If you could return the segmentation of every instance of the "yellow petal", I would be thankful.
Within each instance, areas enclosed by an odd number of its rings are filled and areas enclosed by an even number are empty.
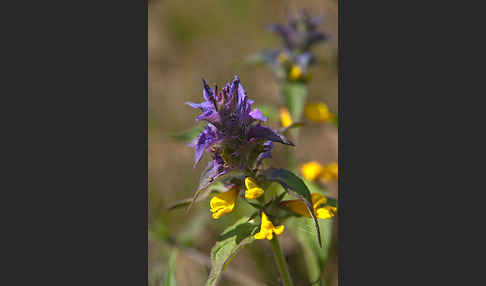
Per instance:
[[[285,201],[281,202],[281,205],[286,208],[302,216],[311,217],[311,216],[303,202],[300,200],[288,200],[290,201]]]
[[[217,219],[223,215],[223,214],[231,212],[233,210],[238,193],[236,188],[233,188],[228,191],[215,195],[210,201],[210,210],[213,214],[212,217],[216,219]]]
[[[327,207],[319,208],[316,212],[316,216],[320,219],[328,219],[334,216],[337,209],[335,207],[329,206],[325,206]]]
[[[315,210],[320,207],[319,206],[323,205],[327,203],[327,201],[326,197],[319,193],[312,193],[311,196],[313,207],[315,212]]]
[[[287,108],[281,108],[280,111],[280,115],[281,123],[283,127],[287,127],[291,125],[292,123],[291,115],[290,114]]]
[[[209,211],[213,212],[212,218],[217,219],[223,215],[232,211],[234,207],[234,204],[233,204],[229,206],[226,206],[218,208],[213,208]]]
[[[259,187],[255,179],[251,178],[252,177],[247,177],[245,180],[245,185],[247,189],[258,188],[259,188]]]
[[[261,214],[261,220],[262,220],[261,224],[264,225],[268,223],[269,221],[271,224],[270,220],[269,220],[267,215],[262,211]]]
[[[259,232],[255,234],[254,237],[256,239],[265,239],[266,237],[266,233],[262,232]]]
[[[274,230],[275,234],[280,235],[282,234],[284,230],[284,226],[282,225],[275,227]]]
[[[320,176],[323,170],[323,168],[319,163],[315,161],[311,161],[301,166],[301,171],[305,179],[312,181],[314,180],[319,176]]]
[[[265,237],[269,240],[272,240],[273,238],[273,234],[271,231],[267,233],[267,237]]]
[[[214,211],[216,212],[213,212],[212,216],[214,219],[218,219],[223,215],[226,213],[224,208],[219,208],[221,209]]]
[[[274,227],[274,226],[271,221],[266,221],[268,222],[263,222],[262,224],[262,228],[266,230],[264,231],[272,231]]]
[[[271,222],[268,218],[266,214],[262,211],[261,214],[261,221],[260,232],[254,235],[254,238],[257,239],[264,239],[267,237],[269,230],[269,225],[270,227],[270,233],[273,226]]]
[[[235,187],[228,191],[220,193],[214,196],[211,200],[212,202],[214,199],[214,203],[216,204],[223,203],[228,204],[232,204],[236,201],[237,197],[237,188]]]
[[[327,105],[321,102],[317,102],[319,103],[314,103],[308,104],[305,108],[305,113],[308,118],[312,121],[316,122],[329,121],[332,117],[332,115]]]
[[[245,197],[248,199],[255,199],[263,195],[264,193],[263,189],[259,188],[253,188],[245,191]]]
[[[210,202],[210,207],[212,208],[216,208],[223,207],[229,204],[228,203],[228,202],[216,196],[212,198]]]
[[[284,226],[283,225],[275,227],[264,212],[261,212],[261,221],[260,232],[254,235],[255,239],[263,239],[265,238],[269,240],[273,239],[273,235],[274,231],[277,235],[279,235],[283,232],[284,228]]]
[[[296,65],[293,65],[290,71],[289,78],[294,81],[299,79],[302,75],[302,71],[300,67]]]

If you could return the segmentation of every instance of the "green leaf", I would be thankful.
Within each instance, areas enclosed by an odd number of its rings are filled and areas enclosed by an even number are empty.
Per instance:
[[[207,198],[211,195],[222,192],[227,191],[227,187],[226,187],[220,182],[216,181],[215,183],[211,185],[210,190],[208,187],[208,192],[204,192],[203,194],[199,195],[196,201],[197,202],[201,201]],[[166,209],[168,211],[174,210],[182,207],[187,206],[192,202],[193,198],[185,198],[187,199],[180,200],[173,203],[169,205]]]
[[[177,249],[173,249],[170,256],[169,260],[169,264],[168,271],[163,284],[165,286],[176,286],[175,271],[175,263],[177,255]]]
[[[202,192],[206,191],[212,184],[216,182],[214,178],[217,174],[215,168],[213,168],[214,164],[215,163],[212,159],[208,164],[204,170],[201,175],[199,184],[197,189],[186,211],[186,213],[190,213],[189,212],[201,193]]]
[[[289,110],[293,122],[297,122],[301,120],[302,115],[307,98],[307,87],[305,84],[296,82],[284,81],[282,85],[282,94],[285,104]]]
[[[323,188],[314,182],[308,180],[304,178],[303,179],[303,180],[306,185],[311,193],[319,193],[323,194],[326,198],[327,199],[327,203],[324,205],[334,206],[332,207],[337,207],[337,199],[333,198],[329,196],[328,195],[324,188]]]
[[[169,211],[181,208],[182,207],[190,205],[193,200],[193,198],[189,198],[181,200],[180,200],[173,203],[169,205],[166,209],[168,211]],[[196,202],[198,202],[205,199],[214,192],[211,192],[213,191],[209,192],[208,192],[203,195],[199,196]]]
[[[327,202],[326,205],[333,206],[333,207],[337,207],[337,200],[333,198],[327,197],[325,198],[327,198]]]
[[[221,234],[220,238],[212,249],[211,252],[211,270],[207,281],[206,286],[216,285],[225,267],[228,263],[237,253],[242,247],[253,242],[255,240],[253,236],[258,226],[248,221],[248,217],[243,217],[229,227]]]
[[[302,127],[306,125],[306,123],[302,122],[293,122],[292,124],[286,127],[279,129],[280,134],[281,133],[285,133],[288,130],[299,127]]]
[[[333,219],[319,220],[319,224],[321,231],[321,237],[324,242],[324,244],[321,249],[316,241],[312,232],[313,224],[307,217],[293,217],[287,221],[286,225],[295,235],[302,248],[310,281],[314,281],[321,278],[321,271],[325,265],[328,257],[332,232]]]
[[[318,220],[314,213],[313,208],[310,192],[304,182],[298,177],[291,172],[287,170],[283,169],[270,168],[265,170],[263,174],[266,180],[271,181],[277,182],[281,184],[287,192],[301,200],[302,200],[308,211],[311,215],[313,219],[319,244],[322,247],[321,239]]]
[[[200,133],[204,130],[204,124],[200,124],[184,131],[169,134],[169,137],[178,141],[191,141],[196,138],[197,138]]]

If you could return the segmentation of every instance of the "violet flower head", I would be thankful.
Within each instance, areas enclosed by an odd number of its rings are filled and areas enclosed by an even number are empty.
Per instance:
[[[282,48],[271,50],[265,50],[260,53],[262,59],[270,65],[275,71],[278,78],[291,81],[304,82],[308,81],[310,78],[309,68],[315,61],[310,49],[316,43],[327,40],[329,37],[324,33],[318,30],[318,26],[321,21],[321,17],[311,17],[307,10],[302,10],[294,17],[289,19],[289,25],[276,24],[269,26],[270,30],[281,36],[284,44]]]
[[[263,125],[268,119],[257,109],[252,109],[253,101],[247,95],[237,76],[232,81],[219,90],[216,85],[212,89],[203,78],[203,96],[205,100],[201,103],[186,103],[192,107],[200,109],[202,113],[197,117],[195,121],[206,121],[207,125],[193,144],[195,151],[195,166],[205,152],[211,153],[212,159],[207,167],[212,169],[215,178],[234,170],[256,169],[263,159],[269,157],[273,145],[272,141],[294,146],[285,136]]]
[[[270,30],[275,32],[280,35],[284,43],[285,49],[302,53],[309,51],[312,45],[319,42],[327,40],[329,37],[324,33],[318,30],[318,26],[321,22],[321,17],[311,17],[307,10],[302,10],[294,17],[290,18],[287,26],[279,24],[270,25]]]

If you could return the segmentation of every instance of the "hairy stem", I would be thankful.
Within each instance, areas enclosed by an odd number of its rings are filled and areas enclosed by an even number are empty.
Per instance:
[[[282,278],[284,286],[293,286],[292,279],[291,279],[287,264],[284,257],[278,241],[277,235],[275,235],[271,241],[270,241],[274,255],[275,260],[279,269],[280,274]]]

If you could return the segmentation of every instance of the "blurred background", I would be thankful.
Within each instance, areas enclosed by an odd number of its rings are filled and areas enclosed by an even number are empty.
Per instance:
[[[309,101],[324,101],[333,113],[338,113],[338,65],[337,61],[338,31],[338,0],[317,1],[231,0],[150,0],[149,5],[148,37],[149,41],[149,150],[148,154],[149,186],[148,218],[149,222],[149,270],[149,286],[163,285],[170,268],[174,270],[177,285],[204,285],[209,272],[209,254],[220,233],[236,219],[232,214],[215,221],[210,217],[209,200],[201,201],[186,217],[184,209],[167,212],[166,207],[175,201],[191,197],[195,192],[201,172],[208,160],[204,157],[197,167],[193,168],[193,150],[185,143],[172,140],[168,135],[194,127],[194,118],[200,113],[184,104],[188,101],[202,102],[202,90],[201,77],[205,78],[211,86],[215,83],[221,86],[230,81],[237,74],[248,94],[257,104],[280,106],[279,92],[275,76],[270,68],[265,66],[251,66],[244,63],[247,57],[265,48],[275,48],[281,46],[280,39],[276,35],[266,30],[266,26],[273,23],[287,23],[286,16],[293,15],[299,8],[309,8],[314,15],[320,14],[324,16],[321,28],[333,37],[329,41],[315,46],[313,52],[320,62],[311,68],[312,80],[309,85]],[[269,244],[264,241],[257,241],[244,249],[230,262],[219,285],[278,285],[278,271],[275,266]],[[296,142],[296,158],[301,163],[313,160],[326,164],[337,160],[338,142],[336,128],[329,124],[314,124],[301,129],[300,139]],[[289,264],[295,285],[310,285],[301,248],[291,232],[287,231],[282,234],[280,240]],[[328,273],[336,271],[337,257],[330,257],[324,272],[332,278],[332,285],[337,285],[337,276]],[[283,161],[283,147],[275,144],[272,165],[277,166]],[[329,193],[337,197],[337,183],[328,187]],[[303,225],[302,231],[314,231]],[[276,127],[280,122],[272,122],[271,126]],[[330,256],[337,256],[332,250]]]

